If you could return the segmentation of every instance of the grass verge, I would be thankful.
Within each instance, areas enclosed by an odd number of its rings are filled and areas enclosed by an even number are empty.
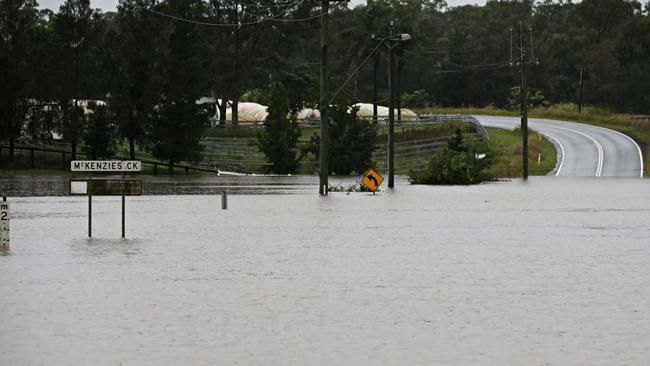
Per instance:
[[[497,155],[497,158],[491,172],[498,178],[522,177],[522,150],[521,131],[517,129],[513,131],[491,128],[487,128],[490,139],[489,143]],[[555,167],[557,158],[555,148],[553,144],[545,138],[533,131],[529,131],[529,158],[528,162],[529,168],[529,175],[545,175]]]

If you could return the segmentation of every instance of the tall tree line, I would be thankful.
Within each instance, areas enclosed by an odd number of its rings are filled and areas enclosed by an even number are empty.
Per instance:
[[[104,12],[91,8],[88,0],[66,0],[57,11],[39,10],[36,0],[0,0],[0,138],[12,145],[21,137],[41,138],[55,131],[71,143],[74,158],[79,141],[94,142],[110,152],[111,142],[99,141],[103,130],[115,130],[115,136],[126,142],[132,159],[138,147],[149,149],[155,156],[169,162],[199,159],[201,150],[199,142],[208,116],[194,102],[204,95],[224,101],[218,106],[225,117],[226,101],[236,102],[256,89],[269,90],[278,77],[300,63],[316,72],[319,60],[319,2],[283,0],[121,0],[115,12]],[[367,4],[353,7],[344,3],[333,5],[330,14],[330,90],[336,90],[363,62],[367,61],[340,95],[349,100],[384,103],[387,95],[387,48],[381,45],[369,59],[368,55],[388,33],[391,20],[397,33],[409,33],[412,39],[396,48],[400,93],[418,96],[413,103],[447,106],[506,106],[511,100],[511,88],[519,83],[515,68],[510,66],[514,35],[510,31],[521,20],[526,26],[525,45],[540,63],[529,68],[529,85],[554,103],[577,101],[580,72],[585,76],[584,101],[619,112],[646,113],[650,110],[650,7],[633,0],[586,0],[579,2],[490,1],[484,6],[448,7],[443,0],[368,0]],[[86,103],[90,99],[106,103]]]

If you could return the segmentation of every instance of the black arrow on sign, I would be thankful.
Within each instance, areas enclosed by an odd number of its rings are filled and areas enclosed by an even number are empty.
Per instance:
[[[377,179],[373,176],[372,175],[368,175],[367,177],[369,180],[373,180],[375,184],[375,186],[379,186]]]

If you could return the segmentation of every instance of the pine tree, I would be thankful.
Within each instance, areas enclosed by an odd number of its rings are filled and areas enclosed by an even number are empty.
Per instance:
[[[295,172],[298,167],[302,156],[298,154],[297,144],[301,132],[296,120],[289,117],[290,105],[288,94],[282,83],[278,82],[274,82],[272,86],[269,99],[268,114],[266,118],[264,131],[258,134],[258,143],[260,151],[264,153],[271,164],[268,167],[266,171],[281,174],[290,174]]]

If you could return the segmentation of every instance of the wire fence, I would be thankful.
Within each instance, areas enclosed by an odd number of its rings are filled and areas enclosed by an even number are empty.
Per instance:
[[[269,163],[264,154],[259,150],[257,138],[204,137],[201,142],[203,149],[202,160],[197,162],[181,162],[173,165],[186,171],[194,170],[210,172],[265,173]],[[395,170],[397,174],[405,174],[409,171],[424,169],[429,158],[438,147],[446,145],[451,135],[406,140],[395,143]],[[396,133],[405,133],[420,127],[461,124],[467,132],[463,135],[466,140],[488,140],[487,132],[475,117],[464,115],[421,115],[417,118],[405,119],[395,123]],[[21,141],[17,146],[18,150],[30,152],[33,160],[34,151],[61,154],[62,166],[66,168],[66,160],[69,164],[71,142],[59,140],[41,141]],[[375,147],[372,157],[373,165],[382,172],[387,166],[388,143],[379,143]],[[319,161],[311,154],[305,154],[298,173],[309,174],[319,171]],[[168,163],[157,160],[148,150],[137,149],[136,158],[154,167],[154,171],[158,172],[158,166],[164,166]],[[126,144],[120,144],[113,157],[120,159],[128,159],[130,153]],[[78,144],[78,154],[85,156],[89,146]],[[305,151],[310,143],[302,141],[299,147],[301,151]],[[385,126],[379,121],[379,133],[385,133]],[[0,154],[9,147],[0,145]],[[311,125],[311,127],[320,127],[319,122]],[[263,128],[261,124],[256,124],[254,128]]]

